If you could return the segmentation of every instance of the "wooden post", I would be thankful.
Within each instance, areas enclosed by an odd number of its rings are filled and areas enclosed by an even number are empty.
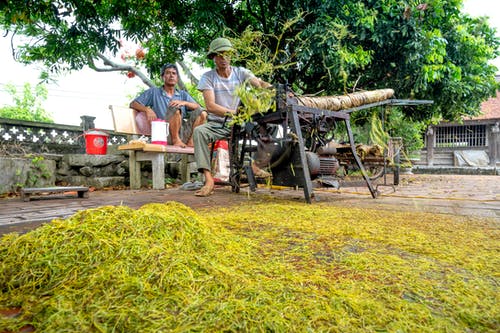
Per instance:
[[[161,190],[165,189],[165,171],[164,154],[154,152],[150,152],[151,156],[153,173],[153,189],[157,190]]]
[[[137,151],[135,150],[129,150],[129,169],[130,185],[130,189],[140,189],[141,185],[141,173],[140,162],[136,160],[136,155]]]
[[[181,181],[184,183],[188,181],[189,181],[189,164],[188,155],[186,154],[182,154],[181,157],[181,161],[179,166],[180,168],[181,177]]]
[[[164,154],[163,152],[149,151],[136,151],[136,161],[151,161],[152,165],[153,189],[159,190],[161,189],[165,189],[165,173]],[[139,182],[140,187],[140,163],[137,163],[136,177],[135,182]]]

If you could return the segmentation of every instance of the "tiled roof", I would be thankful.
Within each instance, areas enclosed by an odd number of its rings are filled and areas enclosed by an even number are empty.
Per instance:
[[[471,118],[469,118],[473,120],[488,119],[500,119],[500,91],[497,91],[497,93],[496,98],[490,98],[486,101],[481,104],[481,109],[482,115]]]
[[[500,119],[500,91],[497,90],[496,97],[490,98],[486,101],[481,104],[481,115],[474,117],[470,118],[470,117],[465,118],[465,120],[475,120],[496,119]],[[495,80],[500,83],[500,75],[496,75]]]

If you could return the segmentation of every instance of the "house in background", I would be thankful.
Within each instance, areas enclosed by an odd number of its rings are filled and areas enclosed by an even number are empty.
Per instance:
[[[420,167],[446,168],[479,169],[485,170],[489,169],[496,173],[497,166],[500,166],[500,91],[497,91],[497,98],[491,98],[481,104],[482,115],[471,118],[464,118],[463,123],[443,122],[437,125],[432,125],[428,127],[426,135],[425,147],[421,152],[421,158],[416,164],[417,169]],[[500,81],[500,75],[495,78]]]

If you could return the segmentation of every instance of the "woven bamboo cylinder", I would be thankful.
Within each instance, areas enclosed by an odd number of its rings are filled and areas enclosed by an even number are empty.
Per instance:
[[[309,97],[303,96],[297,97],[298,104],[301,105],[313,108],[335,111],[361,106],[361,105],[373,103],[385,100],[391,98],[394,94],[394,89],[380,89],[371,91],[359,92],[338,96],[331,96]]]

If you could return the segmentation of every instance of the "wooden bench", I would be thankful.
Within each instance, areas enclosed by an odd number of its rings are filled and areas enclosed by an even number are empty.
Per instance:
[[[189,179],[189,172],[188,155],[194,155],[194,148],[190,147],[181,148],[176,146],[152,144],[137,142],[131,142],[131,143],[119,146],[118,150],[127,150],[129,153],[129,163],[130,185],[130,189],[139,189],[141,186],[141,173],[140,162],[145,161],[152,161],[152,171],[153,189],[165,189],[165,158],[166,154],[182,154],[182,160],[180,164],[181,168],[181,178],[183,182],[187,182]]]
[[[194,148],[183,148],[172,146],[166,146],[151,144],[144,144],[130,143],[125,145],[119,146],[119,150],[129,150],[130,184],[131,189],[139,189],[141,185],[140,170],[140,162],[145,161],[151,161],[153,165],[153,189],[164,189],[164,180],[165,154],[182,154],[180,163],[181,179],[183,183],[189,181],[189,166],[188,155],[194,155]],[[137,127],[135,119],[136,111],[128,107],[114,105],[110,105],[109,108],[111,112],[115,132],[127,134],[137,138],[141,135]]]
[[[22,200],[26,202],[30,201],[32,194],[50,194],[59,193],[72,192],[76,192],[79,198],[89,198],[89,188],[82,186],[68,186],[66,187],[54,187],[32,188],[21,188],[20,192]]]

